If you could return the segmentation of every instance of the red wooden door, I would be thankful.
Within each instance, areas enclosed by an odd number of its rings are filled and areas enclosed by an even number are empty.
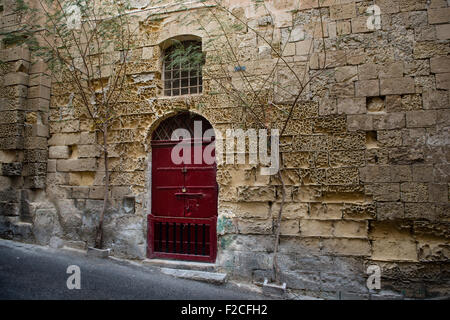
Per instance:
[[[216,225],[217,217],[217,201],[216,164],[206,164],[202,157],[201,163],[195,164],[194,159],[195,149],[199,149],[203,152],[204,148],[211,143],[215,143],[208,140],[184,140],[191,152],[191,163],[174,164],[171,156],[172,150],[180,141],[160,140],[154,139],[152,143],[152,199],[151,212],[148,216],[148,258],[159,257],[163,258],[215,262],[217,247]],[[189,130],[193,120],[187,116],[188,120],[181,124]],[[165,130],[172,130],[172,126],[166,126]],[[175,121],[175,126],[180,124]],[[205,122],[206,126],[210,125]]]

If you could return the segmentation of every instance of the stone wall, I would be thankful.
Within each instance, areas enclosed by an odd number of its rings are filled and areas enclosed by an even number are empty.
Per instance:
[[[31,203],[43,194],[46,185],[48,124],[48,120],[51,80],[46,66],[42,62],[33,61],[29,50],[25,47],[6,46],[3,44],[0,53],[0,171],[0,233],[8,238],[33,240],[32,230],[33,209]],[[18,18],[14,10],[16,5],[15,1],[2,1],[1,6],[1,33],[7,33],[18,28]]]
[[[327,67],[308,90],[321,93],[302,103],[281,140],[285,169],[283,173],[288,193],[281,227],[280,260],[282,278],[290,288],[331,298],[344,295],[368,298],[366,267],[377,263],[382,269],[382,289],[414,297],[425,297],[450,294],[449,260],[450,254],[449,177],[450,3],[444,0],[306,1],[266,1],[275,20],[267,20],[266,13],[243,1],[229,1],[229,9],[244,15],[250,25],[260,32],[272,26],[285,48],[284,56],[294,66],[312,75],[321,68],[325,59],[321,46],[327,46]],[[96,132],[88,119],[78,117],[74,110],[76,103],[70,83],[52,86],[50,106],[48,111],[49,84],[40,63],[30,65],[30,56],[23,48],[2,49],[2,59],[8,63],[2,78],[1,132],[2,192],[1,205],[2,235],[32,241],[80,246],[92,244],[96,215],[102,206],[104,170]],[[164,15],[154,20],[143,14],[136,20],[138,46],[132,53],[126,94],[122,98],[120,115],[109,135],[111,172],[111,208],[106,217],[105,241],[117,256],[144,259],[146,249],[146,217],[150,209],[151,134],[161,120],[182,110],[190,110],[207,118],[216,129],[233,128],[240,120],[240,108],[222,94],[210,94],[219,90],[212,79],[205,78],[203,95],[169,98],[162,96],[161,69],[161,43],[170,37],[187,34],[199,35],[206,44],[209,38],[195,26],[182,24],[183,14],[177,6],[168,6]],[[238,280],[259,281],[271,274],[275,217],[281,201],[281,184],[275,176],[261,176],[254,165],[220,165],[217,174],[219,186],[218,256],[217,265]],[[250,29],[231,36],[249,75],[265,75],[278,59]],[[381,8],[382,30],[368,30],[366,9],[375,2]],[[194,20],[209,19],[204,5],[193,3],[189,12]],[[2,28],[9,27],[8,6],[3,5]],[[206,46],[206,68],[215,68],[209,50]],[[293,81],[278,69],[279,78],[288,87]],[[319,9],[323,18],[324,40],[317,23]],[[146,9],[149,1],[134,1],[138,9]],[[283,113],[274,112],[272,122],[277,123],[283,119]],[[293,20],[295,27],[288,40],[285,36]],[[33,74],[43,75],[34,82]]]

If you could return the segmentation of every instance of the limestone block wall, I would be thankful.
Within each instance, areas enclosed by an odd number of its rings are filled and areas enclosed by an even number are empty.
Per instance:
[[[281,42],[287,45],[283,56],[295,66],[311,75],[320,70],[326,57],[320,47],[325,43],[327,49],[327,67],[310,86],[311,99],[302,103],[281,140],[287,196],[282,223],[280,266],[283,280],[292,289],[332,298],[347,294],[368,298],[370,293],[366,286],[366,267],[375,264],[382,268],[382,289],[413,297],[426,297],[450,294],[449,148],[450,6],[446,0],[306,1],[267,1],[274,17],[273,24]],[[105,241],[115,255],[140,259],[146,258],[146,217],[151,207],[151,134],[161,120],[182,110],[190,110],[207,118],[218,131],[233,128],[241,121],[241,109],[223,94],[217,94],[218,88],[212,79],[205,78],[203,95],[163,97],[161,43],[170,37],[188,34],[200,36],[205,44],[209,36],[194,26],[182,24],[182,13],[177,6],[168,6],[164,15],[149,20],[146,1],[136,1],[136,8],[146,12],[137,18],[136,49],[132,51],[127,88],[120,104],[120,115],[113,125],[109,136],[111,172],[111,208],[106,217]],[[42,188],[43,184],[27,187],[25,181],[37,181],[45,176],[45,194],[33,195],[29,212],[33,222],[30,227],[34,241],[46,244],[51,242],[82,247],[92,243],[96,217],[102,205],[104,172],[98,135],[89,119],[79,117],[73,108],[79,105],[70,83],[52,84],[48,125],[49,137],[34,134],[33,153],[42,150],[42,161],[33,160],[25,143],[3,148],[2,140],[2,180],[11,181],[7,172],[17,172],[24,185],[11,185],[10,190]],[[275,218],[281,201],[281,184],[275,176],[261,176],[257,167],[250,165],[222,165],[218,167],[217,180],[219,185],[218,256],[216,264],[235,278],[248,281],[260,281],[271,274]],[[266,45],[249,28],[232,36],[248,75],[266,75],[277,59]],[[15,71],[17,79],[29,82],[8,84],[4,76],[3,88],[26,88],[28,92],[22,118],[11,120],[24,126],[46,125],[45,110],[31,109],[32,96],[45,105],[44,95],[49,86],[32,84],[30,76]],[[230,10],[242,13],[253,28],[263,32],[272,22],[248,1],[229,1]],[[368,30],[366,9],[375,2],[381,9],[381,30]],[[189,13],[197,19],[210,19],[201,3],[193,3]],[[279,78],[286,86],[295,85],[281,68]],[[317,26],[318,10],[323,16],[324,39]],[[283,119],[283,112],[273,112],[272,122],[278,125]],[[206,46],[206,68],[214,68],[208,50]],[[285,36],[293,20],[296,26],[288,40]],[[2,219],[12,211],[2,209]],[[2,206],[16,202],[2,199]],[[311,46],[314,51],[310,58],[308,50]],[[29,57],[17,60],[30,61]]]
[[[7,238],[33,240],[32,230],[33,214],[32,202],[44,192],[46,185],[48,121],[51,82],[47,68],[43,63],[35,59],[26,47],[3,43],[0,52],[0,174],[0,218],[1,222],[0,233]],[[5,34],[18,28],[18,19],[15,11],[16,1],[2,1],[1,5],[0,20],[0,31]]]

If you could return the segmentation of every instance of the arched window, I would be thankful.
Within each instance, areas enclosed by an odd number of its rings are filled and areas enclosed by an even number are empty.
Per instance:
[[[189,112],[182,112],[163,121],[159,124],[157,129],[153,132],[152,139],[154,141],[162,141],[171,140],[171,137],[174,130],[179,129],[184,129],[188,130],[192,138],[195,138],[194,123],[197,121],[201,122],[201,126],[202,130],[201,134],[204,135],[207,130],[212,129],[211,124],[203,117],[197,114]]]
[[[163,67],[164,93],[165,96],[173,96],[193,94],[197,94],[202,92],[202,70],[203,58],[201,42],[190,40],[188,41],[178,41],[164,51],[164,57]]]

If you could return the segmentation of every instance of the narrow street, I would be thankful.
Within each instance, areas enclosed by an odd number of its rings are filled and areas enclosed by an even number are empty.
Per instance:
[[[176,278],[162,274],[157,268],[144,266],[136,266],[107,259],[94,258],[80,252],[56,249],[14,242],[6,240],[0,240],[0,299],[157,299],[170,300],[223,299],[238,300],[263,299],[264,297],[255,293],[244,291],[230,284],[219,286],[211,284]],[[69,290],[66,284],[67,280],[71,275],[66,272],[69,265],[75,265],[80,268],[81,288]]]

